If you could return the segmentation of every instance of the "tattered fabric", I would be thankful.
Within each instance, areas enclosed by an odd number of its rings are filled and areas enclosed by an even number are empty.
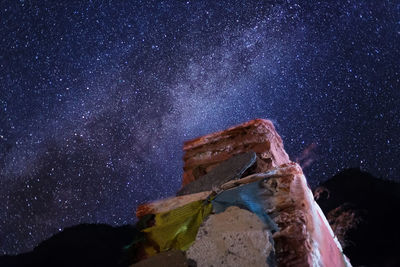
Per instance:
[[[144,229],[143,232],[146,233],[147,243],[145,250],[147,255],[151,255],[172,249],[187,250],[195,239],[199,228],[204,219],[212,212],[212,205],[210,201],[206,200],[192,202],[186,205],[170,211],[161,213],[155,215],[155,225],[151,227]]]

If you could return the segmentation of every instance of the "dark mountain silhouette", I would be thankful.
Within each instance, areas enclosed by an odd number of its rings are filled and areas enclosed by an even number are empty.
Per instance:
[[[344,247],[344,251],[354,266],[400,266],[400,230],[398,216],[400,212],[400,183],[379,179],[358,169],[349,169],[339,173],[319,186],[314,191],[318,203],[325,214],[339,240]],[[110,266],[117,267],[128,266],[140,259],[140,254],[133,245],[128,249],[129,245],[142,238],[139,230],[145,226],[129,226],[114,227],[104,224],[83,224],[67,228],[39,244],[32,252],[11,256],[0,256],[0,267],[55,266],[97,266]]]
[[[339,173],[322,184],[315,191],[316,201],[324,212],[334,231],[338,237],[344,248],[344,252],[355,266],[400,266],[400,225],[399,221],[400,207],[400,183],[376,178],[368,173],[364,172],[359,169],[348,169]]]
[[[127,250],[123,249],[130,244],[133,240],[139,236],[139,232],[135,227],[131,226],[114,227],[104,224],[82,224],[65,229],[61,232],[42,242],[31,252],[21,254],[14,256],[4,256],[0,257],[0,266],[3,267],[52,266],[83,266],[87,267],[92,266],[108,266],[112,267],[127,266],[132,262],[133,257],[127,257]]]

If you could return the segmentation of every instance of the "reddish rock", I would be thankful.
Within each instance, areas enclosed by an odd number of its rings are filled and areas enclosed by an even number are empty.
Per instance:
[[[243,204],[250,202],[250,206],[260,205],[263,210],[279,228],[273,233],[267,223],[263,228],[272,235],[275,253],[274,260],[278,266],[316,266],[339,267],[351,266],[324,215],[318,205],[314,200],[313,195],[307,184],[306,179],[300,166],[295,163],[288,163],[272,169],[268,172],[253,174],[239,180],[232,180],[222,185],[217,191],[223,190],[222,194],[235,190],[243,188],[239,198],[231,198],[231,206],[238,205],[251,211],[254,210]],[[212,192],[207,192],[187,195],[147,204],[153,211],[172,210],[186,202],[195,199],[204,199]],[[215,258],[218,251],[202,249],[196,252],[199,248],[195,246],[191,250],[191,254],[200,254],[195,259],[203,257],[208,259]],[[206,240],[209,247],[214,246],[213,242],[220,243],[222,236],[215,236],[214,241]],[[229,229],[232,223],[225,219],[219,222],[223,228]],[[249,190],[243,189],[249,185],[256,185],[257,190]],[[269,247],[270,242],[263,241],[261,246]],[[266,264],[261,266],[269,266],[266,261],[262,261]],[[219,247],[223,252],[225,247]],[[218,195],[214,200],[218,202]],[[251,257],[247,261],[252,262]],[[217,208],[216,203],[212,205]],[[258,217],[254,214],[254,218]]]
[[[279,266],[330,266],[334,267],[343,266],[351,266],[349,262],[343,253],[340,245],[323,213],[318,205],[314,200],[313,195],[307,184],[306,179],[300,166],[294,163],[290,163],[281,166],[274,170],[274,175],[269,178],[264,180],[262,186],[269,194],[263,193],[264,199],[269,207],[268,212],[272,219],[279,227],[279,231],[274,234],[273,237],[275,243],[276,259]]]
[[[264,222],[263,228],[272,239],[267,239],[256,245],[263,249],[273,245],[273,253],[268,253],[268,263],[264,258],[258,266],[292,266],[317,266],[340,267],[351,266],[322,211],[315,201],[301,168],[298,164],[291,162],[283,148],[282,141],[270,121],[257,119],[226,130],[201,137],[185,143],[184,170],[183,185],[204,177],[223,162],[238,154],[252,151],[256,153],[257,163],[243,174],[244,178],[238,179],[232,179],[221,185],[212,186],[212,190],[178,197],[141,206],[140,214],[171,210],[195,199],[210,199],[215,213],[222,213],[234,206],[239,207],[253,213],[252,220]],[[207,265],[213,262],[226,252],[233,252],[225,246],[218,246],[220,250],[208,249],[219,244],[225,244],[224,236],[218,234],[209,238],[204,238],[200,236],[188,253],[198,262],[199,266]],[[229,229],[232,223],[227,219],[220,219],[221,216],[213,216],[220,228]],[[241,235],[246,236],[246,229],[241,233],[235,233],[239,239],[232,239],[233,245],[241,248],[242,240]],[[247,265],[254,265],[249,257]],[[249,254],[243,249],[242,253]],[[248,241],[253,244],[253,240]]]
[[[264,172],[279,165],[290,162],[289,158],[284,149],[281,137],[277,133],[273,125],[269,120],[260,119],[257,119],[232,127],[226,130],[210,134],[185,142],[184,147],[184,171],[182,185],[183,186],[193,181],[206,174],[221,162],[226,160],[237,154],[252,151],[256,152],[257,156],[257,168],[253,172]]]
[[[272,123],[268,120],[256,119],[228,129],[189,141],[184,144],[184,165],[183,186],[203,176],[222,162],[237,154],[250,151],[257,152],[257,167],[247,174],[256,173],[244,179],[254,183],[259,178],[263,187],[260,191],[264,209],[278,226],[279,230],[273,236],[275,247],[276,259],[279,266],[346,266],[350,264],[342,252],[341,247],[322,211],[314,200],[313,195],[309,188],[305,177],[300,166],[291,162],[283,147],[282,140],[276,131]],[[237,181],[231,181],[221,187],[228,188],[228,184],[239,185]]]

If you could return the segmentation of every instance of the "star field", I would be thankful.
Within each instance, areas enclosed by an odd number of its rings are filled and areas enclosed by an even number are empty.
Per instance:
[[[139,203],[172,195],[179,189],[182,173],[182,144],[186,140],[256,118],[268,118],[273,121],[292,160],[298,160],[303,166],[310,184],[315,185],[345,168],[359,167],[379,177],[399,181],[400,105],[400,3],[393,1],[254,1],[20,1],[0,2],[0,254],[14,254],[31,250],[41,241],[66,227],[81,223],[104,223],[119,225],[134,222],[134,211]]]

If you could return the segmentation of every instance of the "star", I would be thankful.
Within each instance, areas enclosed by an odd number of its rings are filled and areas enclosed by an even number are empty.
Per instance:
[[[3,1],[0,5],[0,243],[0,254],[15,254],[31,250],[41,241],[69,226],[82,223],[104,223],[115,225],[135,223],[134,211],[140,203],[174,195],[180,186],[182,175],[182,146],[184,141],[256,118],[267,118],[273,121],[292,160],[299,158],[312,146],[313,150],[304,171],[311,186],[315,186],[344,168],[358,167],[382,178],[398,180],[400,150],[394,145],[400,143],[399,42],[397,5],[389,1],[349,1],[337,3],[330,1],[242,1],[170,1],[103,2],[88,1],[73,3],[66,1],[51,2]]]

